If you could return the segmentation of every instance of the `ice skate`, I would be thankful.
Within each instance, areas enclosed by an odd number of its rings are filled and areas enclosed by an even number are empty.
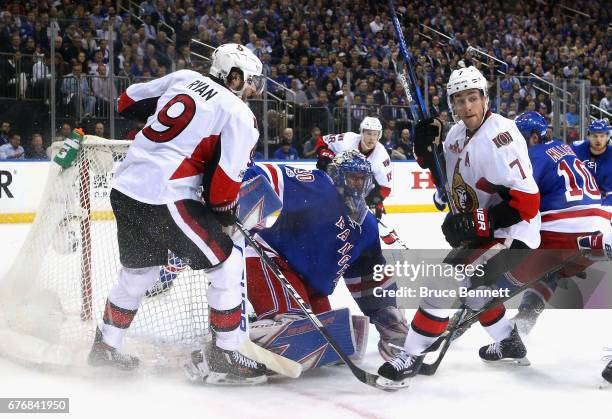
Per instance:
[[[527,351],[515,326],[512,331],[510,336],[502,341],[493,343],[489,345],[481,347],[479,351],[479,355],[483,361],[494,363],[510,362],[522,366],[527,366],[531,364],[526,357]]]
[[[379,368],[378,373],[380,376],[377,381],[377,384],[382,388],[391,390],[395,390],[408,387],[411,378],[417,374],[423,362],[424,355],[414,356],[402,351],[385,363]]]
[[[87,361],[90,366],[99,367],[111,367],[127,371],[136,369],[139,365],[139,358],[126,354],[124,354],[104,342],[102,338],[102,333],[100,329],[96,327],[95,339],[88,357]]]
[[[243,355],[237,351],[225,350],[212,343],[206,346],[206,351],[196,350],[191,353],[191,359],[185,366],[185,371],[189,379],[193,381],[203,380],[206,384],[223,385],[250,385],[263,383],[267,381],[266,370],[265,365],[257,362]]]

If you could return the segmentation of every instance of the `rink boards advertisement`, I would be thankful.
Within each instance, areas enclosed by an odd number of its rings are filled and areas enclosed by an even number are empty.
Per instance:
[[[14,223],[31,222],[36,212],[47,181],[50,166],[55,163],[45,161],[0,161],[0,223]],[[415,161],[406,161],[404,162],[392,162],[393,174],[393,186],[391,195],[384,201],[387,213],[408,213],[431,212],[437,211],[432,203],[434,188],[429,171],[421,169]],[[90,189],[92,200],[92,212],[97,213],[105,213],[111,210],[109,202],[106,198],[110,190],[110,183],[112,179],[112,172],[104,173],[91,173],[89,177]],[[315,161],[284,162],[282,163],[305,169],[315,169]],[[280,164],[276,161],[271,164]]]

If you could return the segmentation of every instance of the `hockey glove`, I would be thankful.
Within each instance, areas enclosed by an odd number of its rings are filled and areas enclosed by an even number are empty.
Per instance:
[[[494,222],[490,217],[487,209],[479,208],[471,212],[456,214],[448,214],[442,226],[442,231],[448,243],[454,248],[458,247],[463,244],[472,244],[476,242],[485,242],[493,239],[493,233],[495,229]]]
[[[327,148],[321,148],[319,149],[318,154],[318,159],[316,165],[317,169],[321,170],[326,171],[327,167],[332,161],[334,157],[335,156],[333,152]]]
[[[216,219],[222,226],[227,227],[234,224],[236,219],[237,207],[238,209],[237,200],[227,205],[214,207],[215,206],[210,206],[212,213]]]
[[[434,118],[431,118],[418,122],[415,127],[414,148],[414,154],[420,167],[426,169],[430,169],[434,182],[439,185],[438,175],[437,177],[434,155],[435,146],[434,142],[441,134],[440,128],[442,124],[441,120]],[[442,150],[437,151],[442,155]]]
[[[446,197],[443,190],[440,188],[436,188],[436,192],[434,193],[433,198],[434,204],[439,211],[444,211],[446,207],[447,201]]]
[[[371,211],[372,211],[378,220],[380,220],[385,211],[383,203],[384,198],[382,196],[380,192],[380,188],[377,184],[368,195],[365,199],[366,203]]]

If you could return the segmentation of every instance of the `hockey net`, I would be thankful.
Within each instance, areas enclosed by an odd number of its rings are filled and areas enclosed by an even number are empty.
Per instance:
[[[119,258],[116,235],[116,225],[109,199],[111,179],[117,166],[126,156],[130,142],[103,139],[99,137],[85,136],[75,164],[67,170],[51,161],[44,193],[32,226],[21,250],[8,272],[0,282],[0,353],[10,358],[30,364],[68,367],[85,366],[87,354],[92,343],[96,325],[100,324],[105,301],[110,289],[117,279]],[[156,296],[145,298],[127,334],[123,350],[141,357],[143,364],[166,365],[171,366],[191,348],[199,343],[207,329],[208,311],[206,299],[206,280],[203,272],[191,270],[169,255],[169,266],[160,267],[160,276],[165,280],[173,280],[170,289]],[[53,157],[61,147],[60,143],[53,147]]]

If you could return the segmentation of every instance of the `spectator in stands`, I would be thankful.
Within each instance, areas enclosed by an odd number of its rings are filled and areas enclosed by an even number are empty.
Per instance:
[[[93,93],[96,98],[96,107],[102,111],[101,115],[108,115],[108,108],[110,105],[115,103],[115,99],[118,97],[115,85],[108,76],[107,72],[107,68],[105,64],[100,64],[97,68],[97,76],[92,79],[92,87]]]
[[[598,106],[607,112],[612,113],[612,86],[606,89],[606,93],[605,97],[601,99]]]
[[[388,126],[386,126],[383,131],[383,135],[380,142],[385,148],[393,160],[395,158],[393,153],[397,145],[397,141],[394,134],[392,129]]]
[[[391,82],[386,80],[383,84],[383,86],[382,90],[377,93],[375,97],[375,102],[380,105],[391,105],[392,89]]]
[[[7,121],[3,121],[1,125],[0,126],[0,146],[4,145],[9,143],[10,135],[11,124]]]
[[[99,50],[94,53],[94,57],[93,61],[89,62],[88,65],[88,74],[91,75],[96,76],[98,73],[98,68],[100,65],[104,65],[103,56],[103,52]]]
[[[297,150],[291,146],[291,142],[287,139],[283,139],[279,148],[275,151],[273,155],[273,159],[280,160],[298,160],[298,155]]]
[[[316,157],[316,144],[318,139],[321,135],[320,129],[315,125],[311,130],[311,135],[308,140],[304,142],[303,149],[303,157],[308,159],[312,159]]]
[[[51,74],[49,66],[49,55],[38,55],[33,66],[32,71],[32,79],[33,87],[35,91],[39,97],[49,97],[49,88],[51,81]]]
[[[430,106],[429,111],[431,117],[437,117],[444,108],[442,105],[440,101],[440,97],[436,95],[432,97],[430,97],[431,102]]]
[[[291,80],[291,92],[287,92],[286,97],[286,101],[293,102],[297,105],[303,106],[308,104],[308,100],[306,95],[304,91],[299,87],[299,81],[296,77]]]
[[[69,123],[66,123],[62,124],[61,128],[58,134],[54,139],[53,141],[56,142],[60,141],[62,142],[67,138],[70,136],[72,129],[71,125]]]
[[[135,78],[143,76],[145,71],[150,71],[149,67],[145,65],[144,57],[141,55],[136,55],[135,61],[134,62],[131,66],[130,71],[131,76]]]
[[[46,151],[43,145],[43,139],[41,134],[35,132],[30,140],[30,144],[26,153],[26,158],[28,159],[43,160],[47,160],[48,158]]]
[[[25,153],[23,148],[21,145],[21,137],[18,133],[13,133],[9,139],[9,143],[4,145],[0,146],[0,160],[8,160],[25,159]]]
[[[94,135],[95,135],[99,137],[106,138],[105,135],[105,127],[103,123],[101,122],[97,122],[94,127]]]
[[[414,159],[413,150],[413,145],[411,137],[411,133],[409,129],[405,128],[401,132],[400,139],[397,146],[394,151],[396,158],[401,160],[406,159]]]
[[[577,111],[577,106],[574,102],[569,105],[569,110],[565,115],[565,122],[568,127],[573,128],[574,128],[578,126],[580,121],[580,117]]]
[[[96,102],[95,98],[86,77],[82,75],[82,64],[74,64],[72,67],[72,73],[63,78],[61,90],[64,96],[63,95],[64,104],[73,106],[76,112],[77,117],[83,116],[84,117],[93,115]]]

